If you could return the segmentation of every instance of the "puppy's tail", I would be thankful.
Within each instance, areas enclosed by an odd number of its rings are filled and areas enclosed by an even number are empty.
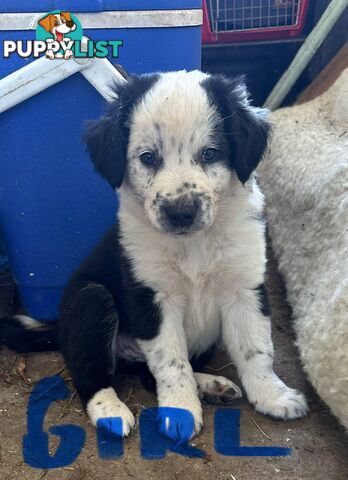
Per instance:
[[[58,329],[56,323],[46,324],[39,322],[28,316],[24,315],[14,315],[14,316],[6,318],[0,320],[0,345],[4,345],[9,348],[19,353],[23,353],[49,351],[59,350],[58,339]]]

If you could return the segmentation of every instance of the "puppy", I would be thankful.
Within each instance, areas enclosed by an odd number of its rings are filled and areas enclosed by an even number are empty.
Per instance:
[[[241,396],[241,389],[227,378],[194,372],[189,363],[222,341],[236,366],[247,397],[258,412],[285,420],[302,417],[307,411],[306,401],[301,393],[285,385],[273,371],[273,351],[270,316],[264,284],[265,264],[265,228],[262,218],[263,199],[252,173],[266,150],[271,130],[266,111],[250,106],[245,85],[240,78],[230,79],[197,71],[180,71],[134,77],[116,87],[117,98],[105,116],[89,125],[85,138],[88,151],[96,169],[118,193],[120,204],[117,223],[106,235],[98,247],[73,276],[63,296],[59,324],[59,343],[79,395],[94,426],[100,422],[117,434],[128,435],[134,425],[134,416],[116,394],[114,379],[118,359],[136,362],[145,361],[156,380],[158,403],[161,408],[158,419],[160,431],[177,441],[187,440],[200,431],[203,425],[201,399],[229,402]],[[177,415],[177,409],[184,409],[192,415],[194,429],[188,427],[187,417]],[[122,418],[122,429],[116,427],[111,417]]]
[[[55,14],[49,14],[43,18],[38,22],[46,31],[52,34],[53,38],[46,40],[51,42],[55,41],[60,42],[68,40],[69,39],[65,39],[65,35],[76,29],[76,23],[72,20],[70,12],[62,12]],[[57,58],[62,58],[63,56],[60,52],[55,54],[52,50],[48,50],[47,55],[50,59]],[[73,56],[73,50],[67,49],[64,54],[65,60]]]

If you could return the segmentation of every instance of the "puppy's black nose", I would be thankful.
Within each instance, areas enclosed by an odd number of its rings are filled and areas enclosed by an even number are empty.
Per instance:
[[[162,211],[171,226],[177,228],[182,227],[186,228],[191,226],[194,222],[196,218],[198,210],[199,204],[198,200],[196,199],[181,198],[173,202],[168,202],[162,206]]]

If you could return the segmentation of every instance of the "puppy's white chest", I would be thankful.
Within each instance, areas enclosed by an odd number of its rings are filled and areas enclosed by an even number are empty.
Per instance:
[[[220,314],[215,293],[221,280],[221,276],[222,268],[217,257],[212,256],[206,257],[200,253],[200,259],[185,258],[182,262],[178,262],[177,269],[178,281],[181,287],[181,292],[185,299],[184,326],[186,334],[188,347],[190,355],[199,354],[205,351],[219,338],[220,332]]]
[[[217,341],[220,335],[220,318],[219,309],[212,293],[208,287],[204,288],[194,287],[187,293],[187,302],[184,317],[184,327],[187,339],[187,343],[190,355],[198,355],[205,351]]]

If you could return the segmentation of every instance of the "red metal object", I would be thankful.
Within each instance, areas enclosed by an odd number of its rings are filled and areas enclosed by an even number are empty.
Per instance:
[[[234,43],[258,41],[286,39],[293,38],[299,36],[304,28],[309,1],[308,0],[203,0],[203,31],[202,36],[203,44],[215,44]]]

